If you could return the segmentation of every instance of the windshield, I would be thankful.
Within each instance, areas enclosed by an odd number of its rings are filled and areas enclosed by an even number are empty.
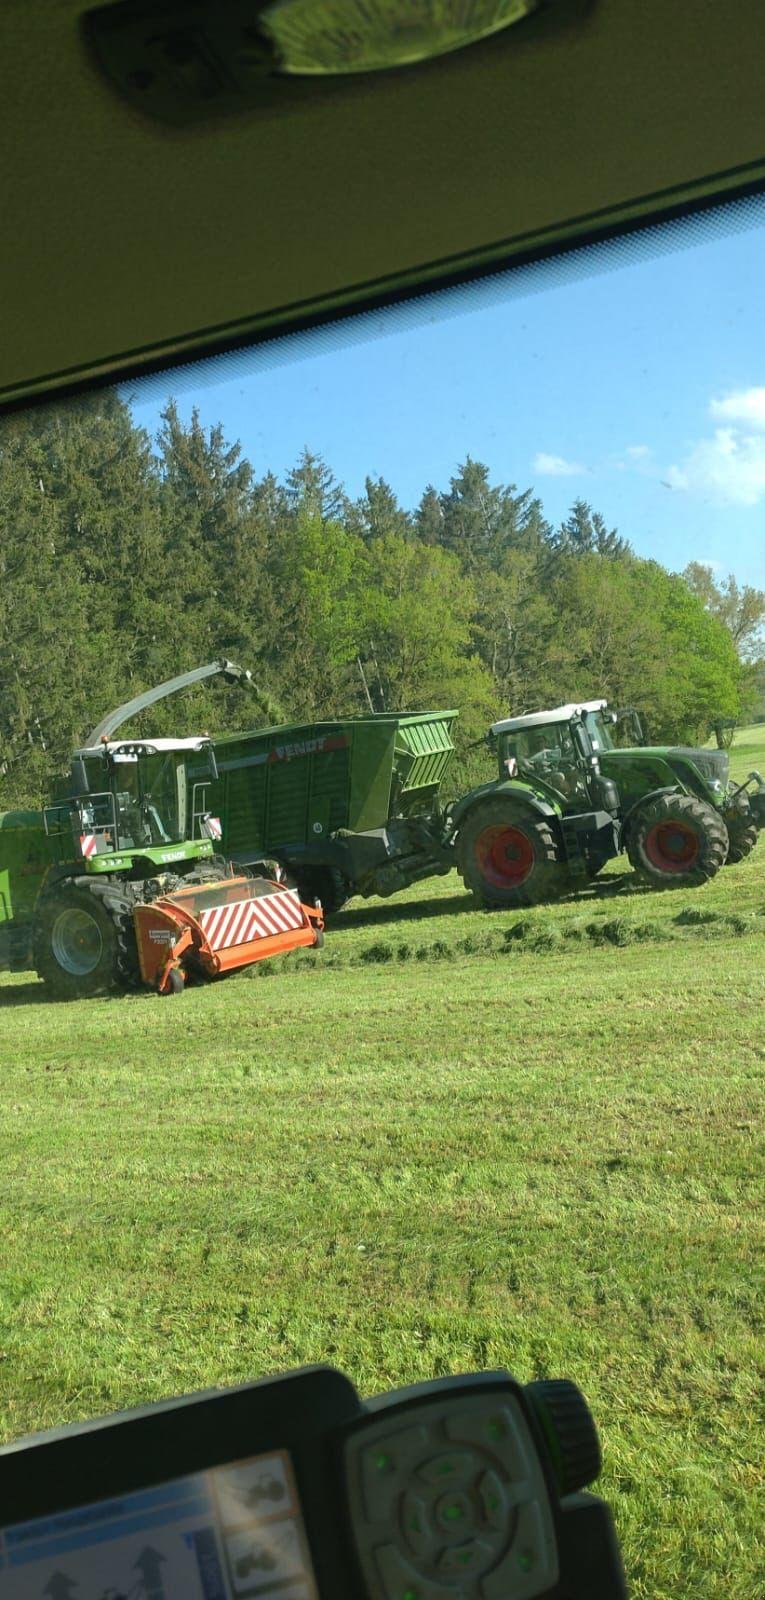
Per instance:
[[[127,849],[181,842],[182,834],[179,807],[177,761],[169,755],[155,755],[132,760],[116,759],[112,781],[116,801],[120,848]]]
[[[586,712],[584,721],[594,752],[613,750],[616,747],[612,732],[613,724],[609,724],[602,712]]]
[[[505,760],[515,760],[521,774],[532,779],[539,778],[550,784],[569,800],[579,796],[586,801],[587,789],[582,768],[582,758],[577,749],[570,724],[561,722],[515,731],[506,736]]]
[[[591,1398],[605,1440],[605,1480],[635,1597],[754,1600],[761,1592],[755,1462],[757,1266],[764,1173],[757,1153],[765,957],[765,812],[649,754],[607,760],[625,725],[586,716],[600,771],[576,748],[576,707],[590,700],[645,710],[653,746],[710,749],[724,728],[736,786],[765,766],[765,321],[765,207],[743,217],[506,278],[0,420],[0,1197],[4,1236],[0,1313],[0,1427],[5,1438],[171,1395],[319,1362],[348,1370],[363,1395],[473,1369],[509,1368],[525,1383],[570,1374]],[[189,753],[189,779],[165,753],[88,773],[110,810],[71,818],[71,758],[113,709],[207,663],[214,673],[120,724],[119,740],[210,739],[215,759]],[[138,1596],[142,1546],[126,1531],[113,1589]],[[205,918],[181,936],[157,903],[173,897]],[[453,1570],[448,1517],[423,1592]],[[137,854],[112,872],[107,859],[113,799],[119,847]],[[73,1586],[63,1546],[45,1572],[62,1593]],[[267,1594],[243,1555],[236,1596]],[[497,721],[560,717],[487,741]],[[492,1499],[469,1491],[492,1550]],[[214,666],[226,659],[253,674],[232,679]],[[381,227],[386,197],[369,193]]]

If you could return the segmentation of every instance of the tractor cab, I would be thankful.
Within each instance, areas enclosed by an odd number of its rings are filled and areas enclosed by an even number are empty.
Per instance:
[[[138,854],[159,865],[179,858],[179,854],[196,856],[211,854],[211,840],[218,836],[205,804],[208,786],[218,775],[212,745],[207,738],[104,741],[77,751],[73,757],[68,796],[44,810],[46,834],[59,841],[63,858],[72,854],[93,871],[124,864],[122,858]],[[207,757],[198,782],[189,788],[187,768],[190,757],[200,772],[199,754]]]
[[[590,702],[584,705],[570,703],[552,709],[502,720],[492,725],[489,735],[497,750],[500,781],[511,778],[552,789],[565,810],[580,810],[591,805],[603,805],[606,799],[599,773],[598,750],[607,747],[608,731],[605,721],[600,731],[600,720],[605,702]],[[618,803],[618,797],[609,795],[606,809],[610,809]],[[590,726],[587,718],[596,718]]]

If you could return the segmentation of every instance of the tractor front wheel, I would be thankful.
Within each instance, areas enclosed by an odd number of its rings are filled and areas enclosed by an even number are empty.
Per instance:
[[[727,828],[729,839],[729,846],[726,864],[735,864],[747,857],[757,843],[758,833],[757,825],[750,815],[745,814],[731,817],[727,820]]]
[[[44,896],[38,908],[33,937],[33,965],[54,998],[67,1000],[85,998],[110,992],[120,985],[120,951],[117,930],[113,921],[99,899],[85,890],[65,886]]]
[[[546,819],[511,808],[504,800],[497,798],[478,805],[471,811],[460,829],[457,844],[458,867],[464,882],[485,908],[513,908],[555,898],[565,886],[565,872],[550,825]]]
[[[684,887],[700,885],[714,876],[726,861],[729,845],[727,828],[721,816],[713,807],[692,795],[684,794],[660,795],[648,803],[630,820],[626,846],[628,857],[635,872],[645,881],[657,887]]]

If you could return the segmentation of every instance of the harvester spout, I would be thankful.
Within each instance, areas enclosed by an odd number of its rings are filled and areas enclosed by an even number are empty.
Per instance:
[[[91,748],[112,735],[122,724],[159,701],[183,689],[210,677],[220,674],[229,682],[253,683],[253,672],[238,666],[225,658],[216,661],[197,668],[168,680],[136,696],[109,713],[89,735],[86,744]]]

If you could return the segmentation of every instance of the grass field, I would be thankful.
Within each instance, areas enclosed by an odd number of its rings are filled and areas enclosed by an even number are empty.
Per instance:
[[[619,863],[583,898],[517,915],[479,914],[451,877],[387,903],[356,903],[337,919],[322,955],[302,955],[166,1003],[147,995],[64,1007],[46,1003],[34,978],[1,979],[2,1162],[0,1184],[4,1253],[0,1307],[0,1425],[5,1436],[150,1398],[319,1360],[341,1364],[364,1392],[446,1372],[506,1364],[523,1379],[562,1372],[583,1384],[602,1430],[606,1465],[601,1487],[613,1504],[634,1596],[647,1600],[763,1600],[762,1486],[765,1463],[758,1423],[762,1391],[762,1118],[765,1069],[765,840],[753,856],[698,893],[637,891]],[[734,752],[734,770],[765,769],[765,728],[747,731]]]

